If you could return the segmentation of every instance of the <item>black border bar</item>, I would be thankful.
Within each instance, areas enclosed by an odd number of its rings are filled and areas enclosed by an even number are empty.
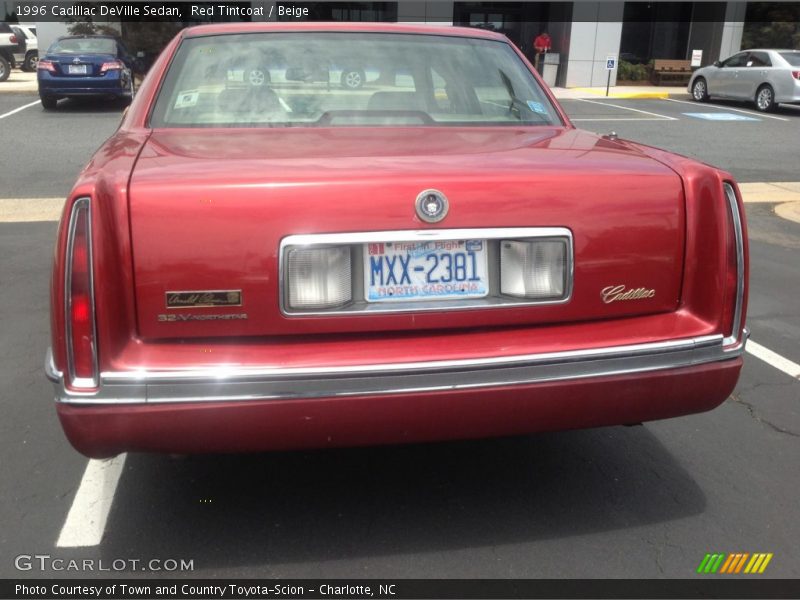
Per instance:
[[[222,600],[245,598],[256,600],[279,598],[343,600],[368,598],[400,600],[409,599],[538,599],[543,598],[566,599],[588,598],[605,599],[661,598],[712,599],[720,598],[741,599],[779,599],[800,597],[800,579],[769,579],[758,576],[734,576],[723,578],[711,575],[690,579],[588,579],[566,580],[544,579],[385,579],[321,580],[229,579],[0,579],[0,598],[12,599],[78,600],[104,598],[111,599],[177,599],[188,600],[214,598]]]
[[[451,22],[452,14],[434,9],[439,0],[407,0],[367,2],[351,2],[344,0],[293,1],[289,0],[208,0],[204,1],[190,0],[15,0],[6,3],[9,20],[23,22],[105,22],[109,21],[134,22],[177,22],[187,25],[205,22],[243,21],[297,21],[293,17],[277,18],[278,6],[305,10],[305,16],[299,20],[333,21],[332,8],[364,8],[371,4],[389,15],[397,12],[399,22],[403,21],[402,4],[427,5],[425,19],[430,22]],[[530,0],[467,1],[456,0],[452,9],[460,14],[485,11],[501,11],[505,22],[576,21],[599,22],[618,22],[623,18],[619,10],[603,10],[603,4],[610,4],[618,8],[623,5],[623,0],[557,0],[549,2]],[[630,11],[625,18],[625,22],[715,22],[724,18],[726,7],[732,4],[741,4],[743,15],[745,7],[756,9],[760,19],[770,22],[796,22],[800,13],[800,0],[775,0],[771,2],[756,2],[713,0],[704,2],[656,0],[635,0],[630,4],[640,4],[648,10]],[[409,21],[419,21],[417,17],[408,17]],[[703,10],[694,10],[695,4]]]

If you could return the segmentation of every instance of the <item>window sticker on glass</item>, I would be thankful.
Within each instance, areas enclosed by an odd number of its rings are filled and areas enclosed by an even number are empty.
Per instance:
[[[192,90],[190,91],[180,92],[177,96],[174,108],[177,109],[191,107],[195,106],[197,104],[199,96],[199,92],[196,90]]]
[[[546,111],[542,103],[538,102],[531,101],[527,101],[527,104],[530,109],[531,110],[537,113],[546,114]]]

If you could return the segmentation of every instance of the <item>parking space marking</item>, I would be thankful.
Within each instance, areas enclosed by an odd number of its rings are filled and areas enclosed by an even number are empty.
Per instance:
[[[101,542],[119,479],[125,463],[126,453],[108,460],[89,460],[79,487],[56,544],[60,548],[96,546]]]
[[[678,118],[659,114],[634,108],[603,102],[581,98],[577,99],[578,101],[601,105],[602,106],[608,106],[620,109],[648,115],[652,117],[659,117],[660,120],[675,121],[679,120]]]
[[[620,117],[616,118],[571,118],[570,120],[574,122],[583,121],[664,121],[665,119],[661,118],[637,117],[633,117],[629,118],[625,117]]]
[[[758,118],[752,117],[739,114],[735,114],[727,112],[721,112],[701,113],[687,112],[682,115],[705,120],[716,121],[746,121],[757,122],[761,120]]]
[[[30,103],[22,106],[0,115],[0,119],[2,119],[22,111],[26,109],[35,105],[40,104],[40,100],[37,100]]]
[[[777,369],[796,379],[800,379],[800,365],[786,358],[751,340],[746,343],[746,351],[756,357]]]
[[[767,118],[784,121],[790,121],[790,119],[786,118],[759,112],[733,108],[726,106],[722,106],[706,103],[702,104],[697,102],[681,100],[670,98],[665,101],[682,103],[692,105],[696,107],[701,106],[701,105],[710,108],[726,111],[732,111],[739,112],[744,114]]]

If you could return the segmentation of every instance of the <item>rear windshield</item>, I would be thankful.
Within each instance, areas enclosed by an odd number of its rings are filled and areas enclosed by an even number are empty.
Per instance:
[[[49,49],[47,53],[89,54],[116,54],[116,43],[113,39],[103,38],[72,38],[55,41]]]
[[[559,117],[538,84],[510,45],[500,41],[432,35],[293,32],[289,33],[255,33],[189,38],[183,41],[167,73],[151,117],[151,127],[256,127],[323,126],[560,124]]]
[[[792,66],[800,66],[800,52],[779,52],[780,56],[785,60]]]

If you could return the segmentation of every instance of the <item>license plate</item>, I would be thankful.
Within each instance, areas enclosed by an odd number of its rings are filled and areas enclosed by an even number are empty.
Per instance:
[[[87,65],[68,65],[68,74],[87,74]]]
[[[387,302],[455,299],[484,297],[488,295],[488,273],[487,244],[485,240],[455,240],[451,241],[371,243],[364,245],[364,263],[365,299],[370,302]]]

